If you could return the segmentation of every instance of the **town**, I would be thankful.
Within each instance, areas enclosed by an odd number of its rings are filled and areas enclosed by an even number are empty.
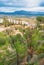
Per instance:
[[[34,28],[36,27],[36,18],[35,17],[29,18],[24,18],[26,17],[22,18],[19,18],[15,17],[17,18],[13,17],[4,17],[0,18],[0,32],[3,31],[8,28],[12,28],[13,26],[13,28],[22,27],[29,28],[27,27]],[[5,25],[4,23],[5,21]]]

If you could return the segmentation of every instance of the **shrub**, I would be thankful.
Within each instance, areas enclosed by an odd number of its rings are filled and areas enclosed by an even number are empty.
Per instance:
[[[0,46],[4,45],[5,43],[5,39],[4,38],[0,38]]]
[[[40,16],[38,18],[37,16],[37,20],[41,23],[42,21],[44,24],[44,17]]]

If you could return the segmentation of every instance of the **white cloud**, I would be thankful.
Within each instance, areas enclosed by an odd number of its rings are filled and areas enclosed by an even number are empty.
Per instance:
[[[29,0],[31,1],[27,0],[26,1],[26,6],[29,7],[35,7],[40,5],[40,0]]]
[[[44,12],[44,7],[32,7],[34,8],[30,8],[27,10],[31,11],[40,12]]]
[[[0,12],[13,12],[17,10],[21,10],[32,11],[40,11],[44,12],[44,7],[40,7],[40,5],[43,1],[44,4],[44,0],[0,0],[1,3],[5,5],[4,7],[2,7],[4,6],[0,7]],[[7,7],[5,7],[6,5]],[[8,7],[8,6],[9,6],[10,7]],[[20,8],[19,9],[19,7],[20,7]]]
[[[0,7],[0,12],[13,12],[18,10],[18,11],[22,10],[29,11],[40,12],[44,12],[44,7],[39,7],[27,8],[22,8],[18,9],[20,8],[8,7]]]
[[[13,12],[14,10],[14,8],[6,7],[0,7],[0,12]]]
[[[24,7],[26,8],[27,6],[27,8],[31,7],[35,7],[40,5],[40,3],[44,0],[0,0],[0,1],[4,2],[5,6],[7,5],[8,6],[18,6],[21,7],[19,6]]]

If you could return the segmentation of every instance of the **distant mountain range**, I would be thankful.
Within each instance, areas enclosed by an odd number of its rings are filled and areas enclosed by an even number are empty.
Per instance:
[[[39,12],[29,11],[19,10],[21,11],[9,12],[0,12],[0,16],[1,14],[4,15],[17,15],[20,16],[18,15],[25,16],[44,16],[44,12]]]

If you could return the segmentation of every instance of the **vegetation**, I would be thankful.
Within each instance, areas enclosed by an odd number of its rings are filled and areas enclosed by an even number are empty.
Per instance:
[[[44,17],[40,16],[36,18],[38,19],[37,20],[40,22],[44,23]]]
[[[16,32],[17,34],[15,34],[15,32],[14,32],[14,34],[13,34],[13,28],[10,29],[6,29],[4,32],[0,32],[0,65],[39,65],[41,63],[41,59],[44,59],[44,26],[43,25],[41,26],[42,23],[44,24],[44,17],[41,17],[39,16],[39,17],[37,17],[37,21],[36,24],[37,24],[35,28],[30,28],[30,27],[25,28],[25,26],[22,27],[20,28],[20,27],[17,28],[17,30],[14,30],[14,31],[17,31],[17,32]],[[10,25],[10,23],[8,21],[5,17],[3,22],[3,25],[6,27]],[[19,34],[18,31],[20,32]],[[12,26],[13,24],[11,24]],[[14,27],[15,27],[15,24]],[[17,31],[17,30],[19,30]],[[20,34],[20,33],[22,33]],[[20,21],[20,20],[19,21]],[[23,27],[24,27],[24,28]],[[11,34],[12,33],[12,34]],[[22,34],[22,35],[21,35]]]

